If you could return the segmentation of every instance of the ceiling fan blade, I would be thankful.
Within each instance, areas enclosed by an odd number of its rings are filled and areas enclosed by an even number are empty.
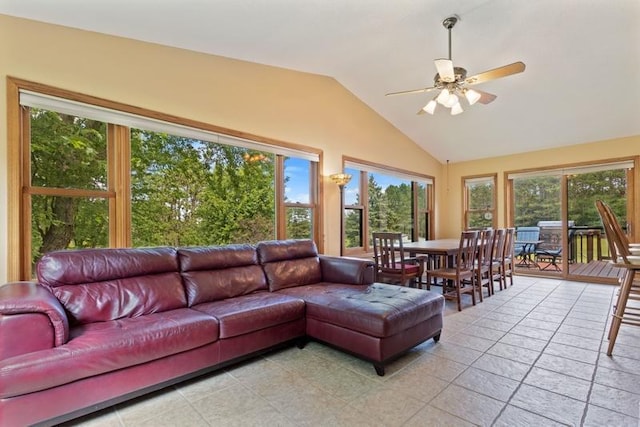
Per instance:
[[[426,87],[428,88],[424,88],[412,90],[388,93],[384,96],[392,96],[410,94],[422,93],[430,91],[436,89],[435,87]]]
[[[441,81],[449,83],[455,81],[455,77],[453,64],[450,59],[436,59],[434,62],[439,75]]]
[[[464,82],[468,85],[472,85],[495,79],[505,77],[513,74],[522,73],[525,69],[525,64],[522,62],[516,62],[511,64],[483,72],[467,78]]]
[[[475,89],[473,89],[481,95],[477,102],[478,102],[485,105],[490,103],[494,101],[497,97],[496,95],[486,92]]]

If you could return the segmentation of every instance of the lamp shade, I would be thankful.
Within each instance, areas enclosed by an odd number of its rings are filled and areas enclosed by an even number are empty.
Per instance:
[[[472,105],[476,103],[481,97],[480,93],[472,89],[469,89],[465,91],[465,96],[470,105]]]
[[[349,183],[352,177],[350,174],[342,173],[339,173],[335,174],[331,174],[329,178],[335,183],[340,186],[343,186]]]
[[[458,101],[451,109],[451,115],[457,115],[463,112],[464,111],[461,106],[459,102]]]
[[[434,100],[431,100],[424,108],[423,106],[423,111],[424,111],[429,114],[433,115],[435,111],[437,104],[438,103]]]
[[[450,94],[449,90],[445,88],[440,93],[436,98],[437,102],[444,106],[446,106],[450,96]]]

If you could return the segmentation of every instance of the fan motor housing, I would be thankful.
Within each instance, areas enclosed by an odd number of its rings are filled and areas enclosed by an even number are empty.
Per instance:
[[[461,82],[465,80],[467,75],[467,70],[461,67],[454,67],[454,71],[455,81],[457,83]],[[436,86],[439,84],[443,85],[447,83],[443,81],[442,81],[438,72],[434,77],[434,81],[436,85]]]

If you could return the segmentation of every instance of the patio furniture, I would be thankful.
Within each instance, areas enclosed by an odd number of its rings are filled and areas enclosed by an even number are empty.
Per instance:
[[[541,243],[539,235],[540,235],[540,227],[534,226],[532,227],[518,227],[516,230],[516,236],[514,246],[514,256],[521,258],[519,263],[516,265],[523,267],[529,267],[537,265],[532,257],[535,253],[537,245]]]

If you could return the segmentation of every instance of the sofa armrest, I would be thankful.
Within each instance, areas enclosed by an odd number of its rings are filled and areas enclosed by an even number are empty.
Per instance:
[[[3,344],[0,354],[2,358],[17,354],[58,346],[67,342],[69,337],[69,323],[64,309],[55,296],[46,288],[35,282],[13,282],[0,286],[0,340]]]
[[[373,261],[364,259],[341,257],[336,257],[324,255],[319,255],[322,275],[322,280],[327,282],[362,285],[367,285],[374,282],[375,272]]]

